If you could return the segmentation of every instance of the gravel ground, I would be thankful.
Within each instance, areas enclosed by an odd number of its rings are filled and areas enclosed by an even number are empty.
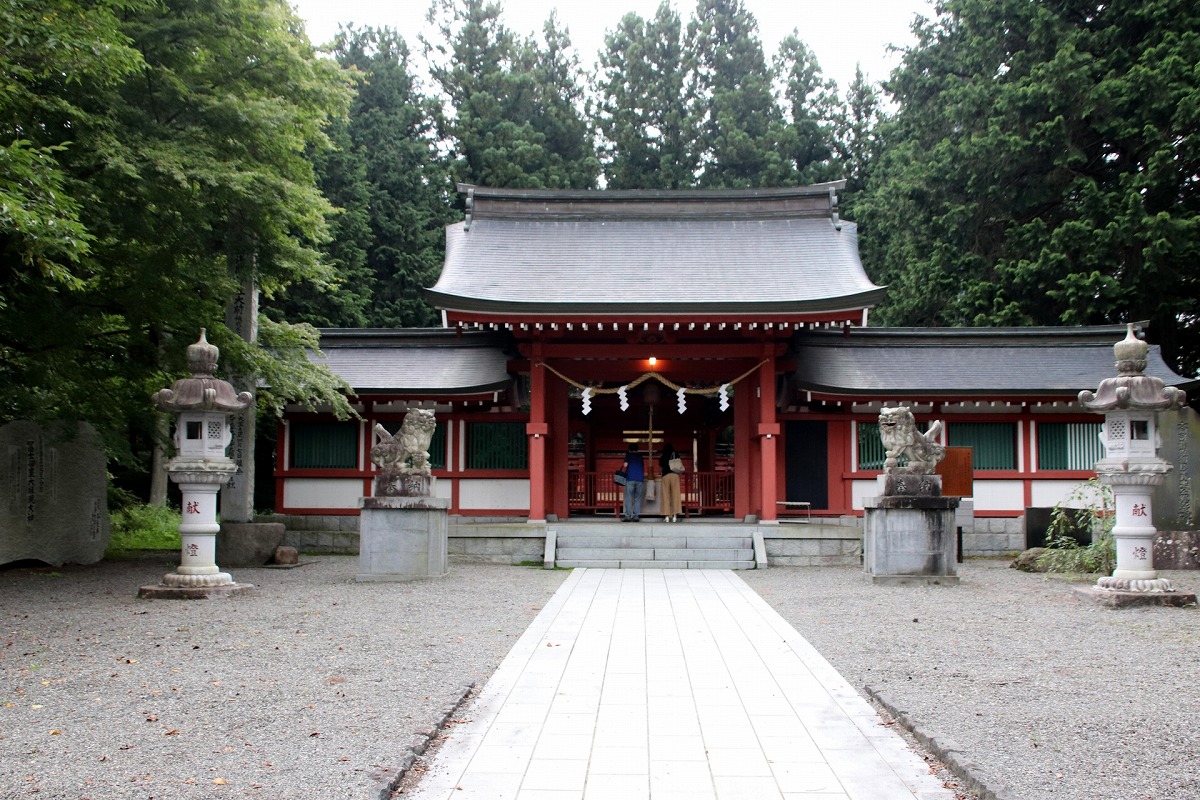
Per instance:
[[[455,565],[447,579],[404,583],[356,584],[357,557],[316,557],[297,569],[236,569],[234,579],[257,586],[255,594],[210,601],[138,600],[140,585],[157,583],[170,565],[168,556],[79,567],[0,571],[0,797],[104,800],[163,798],[178,800],[245,797],[326,800],[378,798],[417,731],[431,727],[462,694],[463,685],[484,682],[568,573],[492,565]]]
[[[83,567],[0,570],[0,797],[111,800],[130,798],[286,798],[367,800],[391,779],[415,733],[430,728],[471,682],[483,683],[567,573],[505,566],[455,564],[447,579],[399,584],[357,584],[355,557],[316,557],[295,570],[238,569],[234,578],[258,586],[256,594],[206,602],[136,600],[137,587],[157,581],[170,562],[162,556]],[[958,587],[885,587],[868,584],[858,568],[781,568],[739,573],[858,688],[870,687],[940,741],[954,740],[987,786],[1017,800],[1197,800],[1200,796],[1200,615],[1196,609],[1105,610],[1076,598],[1065,581],[1016,572],[997,560],[964,564]],[[1198,573],[1167,573],[1185,588],[1200,588]]]
[[[974,765],[985,785],[1017,800],[1197,800],[1200,796],[1200,612],[1195,608],[1105,609],[1077,596],[1063,579],[1009,570],[1008,561],[979,560],[961,566],[962,584],[948,587],[891,587],[869,584],[858,568],[776,568],[739,574],[857,688],[872,687],[895,707],[907,712],[920,730],[955,744]],[[1200,590],[1200,573],[1163,572],[1181,588]]]

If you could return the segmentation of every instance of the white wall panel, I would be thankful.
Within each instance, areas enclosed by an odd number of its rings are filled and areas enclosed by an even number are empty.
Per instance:
[[[1037,507],[1052,507],[1063,501],[1085,481],[1046,481],[1034,481],[1031,488],[1032,506]],[[1093,492],[1073,500],[1069,505],[1080,508],[1085,507],[1091,503],[1098,503],[1098,498],[1093,496],[1097,493]]]
[[[283,492],[284,508],[327,509],[339,509],[358,508],[363,494],[363,481],[359,479],[317,478],[285,478]]]
[[[1023,482],[1019,480],[980,480],[977,473],[974,482],[974,507],[977,514],[982,511],[1023,511],[1025,506],[1024,497]]]
[[[528,511],[530,486],[529,479],[487,479],[479,480],[461,479],[459,483],[459,507],[463,509],[500,509]]]

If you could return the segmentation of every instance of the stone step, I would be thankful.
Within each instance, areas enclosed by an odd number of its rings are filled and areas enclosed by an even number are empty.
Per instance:
[[[555,525],[548,525],[547,529],[554,530],[560,539],[581,536],[603,536],[672,537],[707,538],[750,537],[753,527],[744,525],[725,524],[648,523],[644,521],[636,523],[619,523]]]
[[[569,568],[649,569],[753,569],[757,566],[753,560],[707,561],[700,560],[688,561],[619,560],[606,560],[574,559],[569,561],[557,560],[555,566]]]
[[[753,548],[739,549],[636,548],[572,548],[560,546],[556,552],[556,563],[580,560],[627,561],[677,561],[681,562],[702,561],[732,561],[753,560]]]
[[[688,535],[644,537],[640,536],[565,535],[560,534],[557,538],[559,548],[621,548],[625,547],[662,549],[667,548],[686,549],[705,548],[728,549],[742,549],[752,547],[752,536],[702,537],[695,537]]]

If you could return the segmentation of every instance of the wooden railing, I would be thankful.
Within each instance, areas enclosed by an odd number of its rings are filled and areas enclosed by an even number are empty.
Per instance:
[[[734,496],[734,481],[732,472],[722,471],[718,472],[691,472],[681,475],[681,491],[683,508],[685,515],[708,513],[732,513]],[[568,478],[569,510],[574,511],[588,511],[619,514],[622,501],[622,489],[614,483],[612,473],[607,472],[569,471]]]

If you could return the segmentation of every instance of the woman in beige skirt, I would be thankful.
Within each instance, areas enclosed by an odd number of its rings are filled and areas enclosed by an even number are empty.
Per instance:
[[[679,455],[669,443],[665,445],[659,461],[661,480],[661,506],[665,521],[672,522],[677,522],[679,516],[682,512],[680,483],[682,468]],[[671,470],[673,459],[679,471]]]

